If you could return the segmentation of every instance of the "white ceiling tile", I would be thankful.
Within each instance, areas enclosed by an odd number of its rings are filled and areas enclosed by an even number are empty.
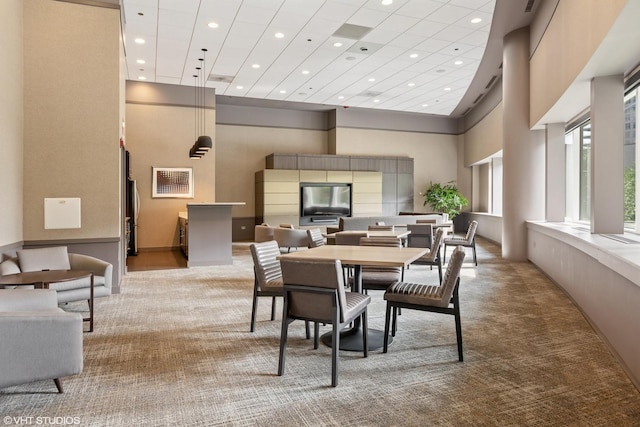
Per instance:
[[[428,16],[429,20],[443,23],[448,24],[452,24],[469,14],[469,9],[467,8],[460,7],[447,4],[436,10]]]

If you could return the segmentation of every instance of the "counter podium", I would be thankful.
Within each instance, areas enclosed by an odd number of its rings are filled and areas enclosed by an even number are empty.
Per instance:
[[[233,264],[232,253],[232,206],[245,206],[244,202],[219,202],[215,203],[187,203],[187,217],[188,225],[187,229],[188,255],[187,267]]]

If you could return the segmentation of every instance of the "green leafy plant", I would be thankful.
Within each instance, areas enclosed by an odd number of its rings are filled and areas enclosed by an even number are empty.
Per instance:
[[[635,165],[625,168],[624,173],[624,221],[629,223],[635,222],[635,174]]]
[[[447,213],[450,219],[452,219],[459,214],[462,209],[468,205],[468,200],[460,193],[455,184],[455,181],[451,181],[445,184],[435,183],[432,182],[426,190],[424,194],[424,201],[423,206],[430,205],[433,210],[439,212]]]

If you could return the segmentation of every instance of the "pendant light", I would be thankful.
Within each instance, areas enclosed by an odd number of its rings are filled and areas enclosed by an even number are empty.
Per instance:
[[[195,68],[199,72],[194,75],[195,81],[195,97],[196,135],[200,133],[189,152],[190,159],[199,159],[210,150],[213,146],[211,137],[206,135],[206,120],[205,116],[206,110],[206,81],[205,77],[206,65],[206,55],[207,49],[202,48],[203,58],[198,59],[203,65]],[[201,85],[198,84],[198,78],[201,82]]]

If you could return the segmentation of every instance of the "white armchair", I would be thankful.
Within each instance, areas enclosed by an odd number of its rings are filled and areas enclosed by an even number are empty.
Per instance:
[[[62,377],[81,373],[83,369],[83,317],[77,313],[67,313],[57,307],[58,303],[55,291],[46,289],[13,289],[11,290],[0,290],[0,336],[2,340],[0,347],[0,388],[22,384],[34,381],[53,379],[59,392],[63,393]]]

